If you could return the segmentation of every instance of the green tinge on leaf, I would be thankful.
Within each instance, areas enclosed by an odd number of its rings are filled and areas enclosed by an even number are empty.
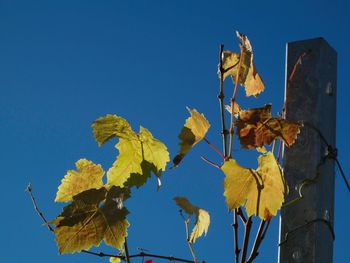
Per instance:
[[[73,196],[74,196],[84,191],[93,188],[97,188],[95,189],[101,188],[103,184],[102,179],[104,172],[100,165],[95,164],[87,159],[81,159],[76,162],[77,171],[69,170],[62,180],[61,184],[58,188],[58,191],[56,195],[55,202],[66,202],[72,200]]]
[[[108,185],[113,185],[122,187],[126,186],[130,187],[135,186],[139,187],[145,183],[150,176],[152,172],[159,178],[164,170],[169,159],[169,154],[165,145],[154,137],[152,135],[147,129],[141,127],[139,133],[135,133],[131,128],[128,122],[124,119],[115,115],[107,115],[96,120],[92,126],[95,138],[100,145],[114,137],[119,138],[119,142],[115,145],[119,152],[117,158],[107,173]]]
[[[190,236],[189,241],[191,243],[195,243],[196,239],[202,236],[203,234],[206,235],[208,231],[208,228],[210,224],[210,216],[208,212],[190,203],[187,198],[178,196],[174,198],[174,200],[178,206],[182,209],[189,215],[195,215],[195,223]]]
[[[129,225],[125,218],[128,213],[127,209],[123,207],[121,208],[119,203],[112,198],[116,194],[109,194],[105,188],[99,189],[91,189],[83,192],[73,197],[73,201],[63,209],[63,212],[54,220],[50,223],[56,226],[54,231],[60,254],[79,252],[84,249],[88,250],[93,246],[98,246],[103,239],[106,244],[110,245],[117,249],[121,249],[127,234],[127,228]],[[105,199],[105,203],[101,206],[101,204]]]
[[[179,135],[180,142],[179,144],[180,148],[178,153],[173,160],[174,167],[180,163],[183,158],[197,143],[203,139],[210,126],[209,122],[207,120],[204,115],[200,113],[195,109],[187,108],[191,116],[187,118],[185,123]]]
[[[115,137],[120,138],[129,138],[134,136],[134,132],[133,132],[129,123],[123,118],[115,115],[109,114],[105,116],[97,119],[92,125],[94,137],[100,146],[110,139]]]
[[[267,152],[266,154],[259,156],[258,161],[259,165],[256,170],[242,167],[235,160],[230,159],[223,164],[221,168],[225,175],[224,184],[224,195],[226,198],[226,202],[230,210],[243,206],[245,207],[248,216],[256,215],[262,219],[267,220],[276,215],[284,200],[285,185],[282,172],[272,152]]]
[[[129,186],[135,185],[138,187],[145,183],[152,171],[157,177],[161,177],[161,172],[165,170],[166,164],[169,160],[169,154],[165,145],[161,142],[153,137],[151,133],[145,128],[141,127],[140,132],[136,138],[132,140],[124,139],[121,138],[116,146],[119,151],[119,155],[113,165],[109,170],[107,174],[108,182],[109,185],[124,186],[125,184]]]

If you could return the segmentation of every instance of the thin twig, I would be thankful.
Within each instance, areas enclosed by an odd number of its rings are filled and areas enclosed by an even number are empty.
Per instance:
[[[238,263],[239,261],[240,250],[238,246],[238,230],[237,213],[237,209],[235,209],[234,212],[234,221],[233,225],[234,231],[234,237],[235,251],[234,249],[235,253],[235,263]]]
[[[216,164],[213,162],[202,156],[201,155],[201,159],[206,162],[210,165],[218,169],[222,169],[221,168],[218,164]]]
[[[225,157],[223,153],[214,145],[205,137],[202,139],[216,152],[224,159],[225,159]]]
[[[173,261],[189,263],[197,263],[197,262],[190,260],[183,259],[171,256],[164,256],[153,254],[145,253],[141,252],[141,253],[128,256],[130,257],[128,258],[145,257],[145,256],[150,257],[164,259],[168,260],[173,262]],[[35,210],[40,217],[47,226],[49,231],[53,233],[55,231],[54,230],[49,224],[45,217],[37,205],[36,200],[34,196],[31,184],[30,183],[26,189],[26,190],[29,194],[33,204]],[[125,256],[109,254],[101,252],[95,252],[84,250],[80,251],[83,253],[100,257],[112,257],[119,258],[124,261],[126,261],[126,257]],[[202,263],[206,263],[203,260]]]
[[[224,106],[224,88],[223,81],[224,76],[223,61],[223,53],[224,45],[220,45],[219,62],[219,67],[220,79],[219,77],[220,85],[220,89],[218,97],[220,106],[221,126],[221,131],[223,143],[223,148],[224,156],[226,157],[228,156],[227,147],[227,138],[228,132],[226,129],[225,121]]]
[[[184,221],[186,232],[186,241],[188,245],[192,256],[195,263],[197,263],[197,261],[193,247],[191,242],[190,241],[189,228],[190,218],[186,219],[182,212],[182,210],[180,210],[180,214]]]
[[[242,209],[241,208],[240,206],[237,210],[237,215],[239,215],[243,223],[246,224],[247,220],[243,213]]]
[[[38,207],[32,191],[32,187],[30,183],[29,184],[26,189],[26,192],[28,192],[32,201],[33,205],[34,208],[37,213],[44,222],[47,227],[49,231],[54,232],[54,230],[48,222],[41,211],[40,211]]]
[[[262,236],[264,232],[265,226],[266,221],[265,220],[261,220],[258,231],[257,232],[256,236],[251,253],[247,261],[247,263],[251,263],[258,255],[258,250],[263,238],[263,236]]]
[[[231,98],[231,117],[230,121],[229,138],[229,157],[233,156],[232,155],[233,140],[234,124],[234,108],[235,100],[238,88],[240,73],[241,65],[242,61],[243,51],[242,46],[240,46],[240,56],[236,74],[235,85],[232,97]]]
[[[251,230],[252,221],[252,217],[249,217],[245,225],[244,237],[243,241],[242,252],[241,263],[245,263],[246,261],[247,251],[249,243],[249,239]]]
[[[141,253],[134,255],[130,255],[130,258],[143,257],[150,257],[154,258],[165,259],[171,261],[183,262],[188,263],[198,263],[195,261],[189,260],[178,258],[171,256],[163,256],[147,253],[145,253],[141,252]],[[205,263],[203,260],[201,263]]]

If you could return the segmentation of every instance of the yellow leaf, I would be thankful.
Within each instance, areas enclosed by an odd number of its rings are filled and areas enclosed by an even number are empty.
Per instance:
[[[224,195],[226,198],[226,202],[230,210],[232,210],[244,205],[248,216],[256,215],[262,219],[267,220],[276,215],[284,200],[285,187],[282,172],[272,152],[267,152],[267,155],[261,155],[258,159],[258,166],[257,170],[241,167],[235,160],[231,159],[225,162],[221,168],[225,175],[224,184]]]
[[[109,262],[112,263],[120,263],[121,262],[120,258],[112,257],[110,257]]]
[[[210,126],[209,122],[206,119],[203,114],[199,113],[197,110],[193,109],[187,108],[191,115],[186,121],[178,137],[179,137],[180,141],[179,145],[180,147],[179,151],[177,155],[173,160],[174,166],[178,165],[189,150],[200,141],[204,138],[206,133]]]
[[[60,254],[79,252],[84,249],[88,250],[93,246],[98,246],[103,239],[106,244],[118,249],[122,249],[129,224],[125,218],[128,213],[126,208],[120,208],[120,204],[114,200],[121,195],[122,189],[111,188],[112,193],[108,192],[105,188],[98,189],[91,189],[83,192],[73,197],[73,202],[65,207],[60,215],[50,223],[57,225],[54,231]]]
[[[223,80],[228,76],[232,77],[233,82],[235,82],[238,68],[240,63],[239,83],[244,87],[246,92],[246,96],[256,96],[260,94],[264,89],[264,84],[261,79],[255,68],[253,61],[253,56],[252,47],[248,38],[244,35],[238,32],[237,31],[237,36],[240,42],[241,54],[229,51],[224,51],[223,54]]]
[[[189,242],[191,243],[195,243],[196,239],[204,234],[205,235],[207,234],[209,225],[210,225],[210,216],[208,212],[190,203],[187,198],[183,197],[175,197],[174,199],[177,205],[182,209],[189,215],[195,215],[195,223],[190,236],[189,238]]]
[[[61,184],[58,188],[58,191],[56,195],[55,202],[66,202],[72,200],[73,196],[74,196],[84,191],[93,188],[99,189],[103,184],[102,179],[104,172],[100,165],[95,164],[87,159],[81,159],[76,162],[77,171],[69,170],[62,180]]]
[[[119,141],[116,146],[119,151],[117,158],[107,173],[108,185],[113,185],[122,187],[126,185],[131,187],[135,185],[138,187],[145,183],[151,174],[152,171],[158,178],[158,187],[160,184],[160,179],[161,173],[165,170],[166,164],[169,160],[169,154],[165,145],[161,142],[153,137],[151,133],[146,129],[141,127],[139,133],[135,133],[131,128],[128,122],[124,119],[115,115],[107,115],[96,120],[92,126],[95,138],[100,145],[114,137],[119,138]]]
[[[94,137],[100,146],[106,142],[108,140],[114,137],[123,138],[129,138],[134,135],[130,125],[126,120],[121,117],[115,115],[109,114],[105,116],[97,119],[92,125]]]
[[[205,235],[207,234],[209,225],[210,223],[210,217],[208,212],[202,209],[199,209],[198,212],[196,219],[195,225],[191,233],[189,242],[194,243],[195,243],[196,239],[204,234]]]
[[[130,186],[135,185],[139,187],[145,182],[152,171],[157,177],[161,177],[161,172],[165,170],[166,164],[169,160],[169,154],[165,145],[161,142],[153,137],[151,133],[141,126],[139,135],[132,138],[134,139],[126,139],[120,138],[119,143],[115,146],[119,151],[119,155],[113,165],[107,173],[108,184],[111,185],[122,186],[126,183]]]

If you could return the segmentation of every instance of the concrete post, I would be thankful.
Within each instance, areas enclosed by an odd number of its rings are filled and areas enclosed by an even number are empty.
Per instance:
[[[279,263],[331,263],[333,255],[334,191],[335,161],[331,159],[323,159],[327,154],[327,147],[322,137],[332,146],[335,147],[336,109],[336,75],[337,55],[334,49],[322,38],[312,39],[287,43],[286,77],[287,81],[299,56],[305,52],[302,62],[297,68],[292,82],[286,85],[285,97],[287,95],[286,120],[304,121],[305,125],[302,130],[295,145],[284,150],[284,172],[289,188],[289,194],[286,199],[286,204],[299,196],[298,187],[303,184],[302,190],[303,198],[282,208],[280,222],[280,232]]]

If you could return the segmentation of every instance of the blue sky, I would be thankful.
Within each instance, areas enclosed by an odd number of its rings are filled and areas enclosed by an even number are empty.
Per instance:
[[[349,119],[348,108],[350,77],[348,72],[350,29],[350,3],[344,0],[296,1],[56,1],[34,1],[0,0],[0,134],[2,139],[0,155],[3,188],[0,194],[3,209],[1,220],[2,230],[0,262],[108,262],[108,258],[102,259],[82,254],[59,256],[53,236],[43,227],[23,189],[31,182],[40,206],[47,217],[53,219],[63,207],[53,202],[60,181],[68,169],[73,169],[75,161],[83,157],[102,164],[106,171],[116,157],[115,140],[99,148],[93,138],[90,126],[95,119],[108,113],[120,115],[127,119],[137,131],[139,124],[149,129],[153,135],[166,143],[172,157],[177,153],[177,136],[187,116],[186,106],[194,107],[205,114],[212,124],[208,137],[214,144],[221,146],[219,115],[217,98],[218,88],[217,69],[219,44],[223,43],[228,49],[239,50],[233,33],[238,30],[249,36],[255,51],[255,63],[266,85],[266,91],[256,100],[248,99],[242,104],[253,106],[271,102],[276,113],[283,103],[285,50],[286,42],[322,36],[338,51],[337,147],[344,171],[350,171],[348,140]],[[153,253],[190,258],[184,236],[184,226],[172,198],[177,195],[186,195],[193,203],[205,208],[211,213],[212,223],[206,238],[198,240],[195,246],[198,258],[210,262],[233,262],[232,215],[228,213],[222,193],[223,174],[202,162],[198,156],[202,155],[219,162],[218,156],[210,151],[206,145],[200,145],[185,158],[182,167],[164,174],[162,189],[158,193],[154,177],[141,189],[133,192],[133,197],[126,204],[130,211],[129,247],[133,254],[139,246]],[[349,194],[337,173],[336,188],[334,262],[344,262],[348,255]],[[277,262],[278,219],[274,218],[257,262]],[[235,152],[242,163],[254,167],[257,162],[248,157],[236,144]],[[245,98],[241,89],[238,98],[241,102]],[[102,247],[102,251],[111,252],[108,248]]]

